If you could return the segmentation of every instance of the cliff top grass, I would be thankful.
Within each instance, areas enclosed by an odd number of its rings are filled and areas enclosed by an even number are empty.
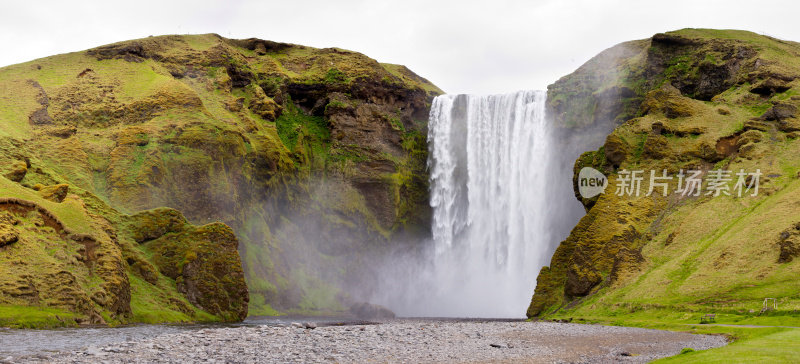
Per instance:
[[[698,67],[723,66],[733,55],[729,51],[735,47],[751,49],[757,53],[758,64],[754,67],[749,62],[746,66],[747,72],[740,69],[737,84],[750,83],[754,79],[762,80],[771,74],[784,78],[796,78],[800,73],[800,43],[781,40],[752,32],[736,30],[694,29],[682,29],[661,34],[652,38],[621,43],[605,50],[581,66],[573,73],[563,77],[548,87],[548,110],[557,125],[569,128],[581,128],[603,122],[621,123],[638,115],[638,105],[647,92],[669,82],[675,83],[678,75],[682,82],[697,82]],[[672,41],[690,46],[688,51],[681,54],[672,54],[663,59],[658,57],[659,47],[654,47],[654,42],[668,46]],[[607,108],[618,99],[623,101],[619,103],[621,110]],[[745,81],[745,74],[754,70],[753,76]]]

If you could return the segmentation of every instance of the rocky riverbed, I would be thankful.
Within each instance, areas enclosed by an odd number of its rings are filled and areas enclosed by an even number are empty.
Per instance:
[[[109,363],[128,363],[132,362],[167,363],[213,362],[222,363],[507,363],[594,362],[622,361],[627,362],[647,362],[654,359],[678,354],[685,347],[701,350],[726,345],[726,338],[719,336],[701,335],[635,328],[545,322],[495,321],[419,320],[402,319],[373,324],[318,327],[314,324],[272,325],[209,328],[165,334],[149,338],[90,347],[75,352],[40,354],[10,358],[6,360],[57,363],[100,362]]]

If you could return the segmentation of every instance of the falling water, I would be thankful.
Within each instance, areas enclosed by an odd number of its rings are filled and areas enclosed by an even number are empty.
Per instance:
[[[470,95],[445,95],[434,98],[429,119],[430,204],[433,210],[432,233],[433,239],[422,254],[393,255],[384,265],[381,292],[372,299],[391,308],[403,316],[470,317],[523,317],[535,287],[536,277],[542,266],[547,264],[559,239],[567,234],[561,226],[572,226],[577,219],[572,202],[571,166],[574,156],[568,156],[568,165],[561,161],[565,157],[551,151],[569,149],[553,143],[545,117],[546,93],[541,91],[522,91],[509,94],[484,96]]]
[[[523,315],[530,300],[538,271],[549,258],[551,240],[548,231],[547,208],[549,160],[548,134],[544,116],[546,93],[539,91],[522,91],[510,94],[482,96],[466,95],[446,95],[437,97],[433,102],[429,123],[431,190],[430,203],[433,209],[432,229],[435,251],[432,272],[443,316],[518,317]]]

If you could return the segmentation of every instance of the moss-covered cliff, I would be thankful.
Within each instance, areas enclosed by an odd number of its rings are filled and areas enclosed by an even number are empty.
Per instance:
[[[778,298],[783,313],[800,308],[796,239],[800,198],[800,119],[796,109],[800,103],[800,44],[742,31],[687,29],[613,46],[549,88],[549,109],[556,125],[566,132],[594,129],[600,124],[616,126],[599,150],[584,153],[575,164],[575,174],[586,165],[602,171],[610,178],[607,192],[590,200],[580,199],[588,211],[556,251],[549,266],[542,268],[527,316],[559,315],[580,317],[612,316],[641,311],[695,312],[726,311],[746,314],[760,307],[765,296]],[[719,170],[761,172],[759,196],[735,196],[733,189],[738,177],[734,174],[729,185],[734,196],[708,196],[706,182],[699,197],[676,194],[678,172],[699,169],[702,177]],[[645,170],[640,196],[615,195],[621,170]],[[659,190],[647,197],[651,170],[672,174],[668,196],[663,197]]]
[[[93,322],[166,321],[209,319],[242,319],[249,308],[242,272],[248,281],[250,314],[273,314],[282,311],[335,311],[350,299],[342,287],[361,272],[361,265],[340,264],[347,259],[366,259],[371,250],[384,248],[392,238],[426,235],[428,221],[425,130],[430,99],[442,91],[401,65],[381,64],[361,54],[335,48],[321,49],[254,39],[234,40],[212,35],[150,37],[37,60],[0,69],[0,162],[4,175],[0,197],[20,200],[23,211],[9,206],[10,216],[1,226],[0,269],[5,271],[0,297],[11,321],[23,307],[52,308]],[[37,225],[36,211],[46,217],[51,212],[63,225]],[[79,303],[62,302],[59,297],[83,297]],[[73,291],[60,288],[69,280]],[[35,255],[41,265],[28,261]]]

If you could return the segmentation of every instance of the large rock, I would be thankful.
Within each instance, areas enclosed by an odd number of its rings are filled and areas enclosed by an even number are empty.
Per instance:
[[[11,244],[17,242],[19,235],[18,231],[11,225],[3,223],[0,223],[0,247]]]
[[[780,121],[791,118],[794,118],[797,113],[797,107],[793,105],[789,104],[782,104],[782,103],[773,106],[763,114],[762,113],[761,119],[769,121]]]
[[[42,197],[48,200],[59,203],[63,202],[69,192],[69,184],[57,184],[59,185],[45,186],[34,186],[34,189],[36,189]]]
[[[16,162],[11,166],[11,170],[7,172],[4,176],[10,180],[16,182],[20,182],[25,176],[28,170],[26,163],[22,162]]]
[[[780,233],[778,244],[780,248],[778,263],[788,263],[794,260],[794,258],[800,255],[800,222]]]
[[[163,275],[175,279],[179,291],[183,293],[191,303],[228,321],[240,321],[246,317],[249,298],[239,255],[237,251],[238,241],[230,227],[221,223],[215,223],[197,227],[188,226],[183,231],[162,236],[145,244],[147,248],[155,253],[154,261]]]
[[[691,99],[682,95],[680,90],[670,84],[666,84],[660,88],[652,91],[647,94],[644,101],[641,106],[643,112],[651,113],[656,112],[662,113],[668,118],[688,117],[697,113],[697,108]]]
[[[626,142],[621,138],[614,134],[608,136],[604,145],[605,157],[613,166],[617,167],[627,158],[630,148]]]

